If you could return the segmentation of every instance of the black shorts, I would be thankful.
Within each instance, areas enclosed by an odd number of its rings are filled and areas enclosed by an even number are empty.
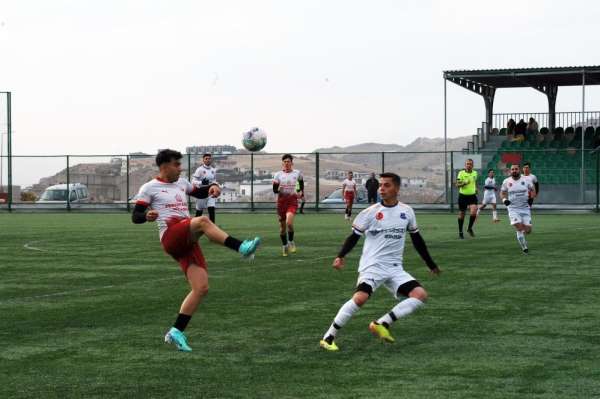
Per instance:
[[[459,194],[458,198],[458,202],[459,210],[462,211],[466,211],[470,204],[471,205],[477,205],[478,203],[478,199],[476,194],[470,195]]]

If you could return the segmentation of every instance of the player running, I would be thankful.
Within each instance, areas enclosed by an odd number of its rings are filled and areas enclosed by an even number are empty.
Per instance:
[[[158,225],[160,241],[165,252],[172,256],[179,264],[189,283],[191,290],[182,302],[177,318],[173,326],[165,335],[165,342],[174,343],[179,350],[187,352],[192,350],[188,344],[184,331],[192,316],[208,291],[208,281],[207,264],[198,243],[199,237],[204,234],[211,241],[227,247],[240,253],[244,258],[252,258],[260,243],[259,237],[241,242],[221,230],[205,216],[190,218],[187,201],[187,194],[197,198],[218,197],[221,189],[215,182],[209,185],[195,187],[185,179],[180,178],[182,153],[172,150],[166,149],[158,152],[155,160],[160,172],[157,177],[143,185],[140,189],[132,216],[132,222],[138,224],[156,221]]]
[[[523,165],[523,172],[522,176],[527,179],[528,179],[530,183],[534,186],[535,192],[535,197],[539,196],[539,183],[537,177],[531,173],[531,166],[529,162],[525,162]],[[529,197],[528,202],[529,206],[532,207],[534,201],[534,197]]]
[[[535,198],[535,189],[529,180],[520,174],[520,168],[518,164],[511,165],[511,176],[504,180],[501,189],[501,196],[503,203],[507,206],[510,223],[515,227],[516,231],[517,240],[524,254],[529,252],[525,235],[531,233],[532,229],[531,211],[528,202],[529,198]]]
[[[459,207],[458,225],[459,231],[459,238],[464,240],[463,227],[466,209],[469,209],[470,215],[468,227],[467,231],[470,236],[474,237],[473,225],[477,216],[477,206],[478,202],[477,195],[477,187],[476,183],[478,176],[478,172],[472,169],[474,164],[472,159],[467,159],[465,163],[465,168],[458,173],[456,184],[459,189],[458,203]]]
[[[497,216],[496,201],[497,203],[496,196],[497,188],[493,169],[488,169],[488,176],[484,183],[484,194],[482,202],[477,211],[477,216],[479,216],[480,211],[484,209],[490,203],[492,207],[492,221],[495,223],[500,222]]]
[[[347,238],[333,263],[333,267],[338,270],[344,267],[344,258],[354,247],[362,235],[366,236],[358,269],[359,275],[355,292],[352,298],[340,308],[331,325],[320,342],[320,347],[329,351],[340,350],[334,341],[338,332],[367,301],[375,290],[382,285],[386,287],[396,299],[407,297],[377,320],[370,323],[369,330],[378,337],[386,342],[392,343],[395,341],[389,330],[391,324],[399,318],[407,316],[424,305],[428,295],[420,283],[403,269],[403,255],[406,233],[410,233],[412,243],[433,274],[439,275],[440,271],[428,252],[426,245],[419,232],[414,212],[410,206],[399,202],[397,198],[400,188],[400,177],[393,173],[382,173],[380,177],[379,191],[382,201],[360,212],[354,221],[351,234]]]
[[[212,155],[209,153],[205,153],[202,158],[203,162],[201,166],[197,168],[193,175],[192,182],[196,187],[208,186],[216,182],[216,168],[212,164]],[[215,197],[210,196],[206,198],[196,200],[196,216],[202,216],[204,209],[208,209],[208,212],[211,222],[215,223],[216,219],[215,211],[216,199]]]
[[[352,209],[355,198],[357,198],[357,194],[356,183],[353,179],[353,172],[348,170],[347,177],[342,184],[342,190],[344,201],[346,205],[345,212],[345,219],[348,220],[351,218],[352,213]]]
[[[293,224],[294,218],[298,205],[298,198],[303,196],[304,192],[304,181],[301,172],[293,169],[293,156],[285,153],[282,157],[282,170],[276,173],[273,180],[273,191],[277,196],[277,211],[280,228],[280,236],[282,244],[282,254],[285,258],[290,253],[296,253],[296,246],[294,240],[294,228]],[[298,182],[298,190],[295,188]]]

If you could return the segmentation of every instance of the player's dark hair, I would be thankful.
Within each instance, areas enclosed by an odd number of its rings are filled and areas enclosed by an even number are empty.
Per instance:
[[[282,157],[282,161],[287,160],[285,159],[290,159],[288,160],[293,161],[293,156],[290,154],[284,154]]]
[[[178,160],[182,158],[182,154],[179,152],[174,150],[168,149],[159,150],[159,151],[155,158],[156,164],[159,168],[162,164],[170,162],[174,160]]]
[[[522,166],[525,167],[526,166],[531,167],[531,166],[530,162],[524,162]]]
[[[380,174],[380,178],[391,178],[394,184],[395,185],[399,187],[401,185],[401,181],[400,176],[397,175],[397,174],[389,172],[385,172],[385,173]]]
[[[207,156],[212,158],[212,154],[210,153],[204,153],[202,156],[202,158],[207,157]]]
[[[494,171],[493,167],[492,169],[491,167],[489,170],[488,168],[488,173]]]
[[[474,163],[473,159],[470,158],[465,161],[466,162],[470,161],[470,162]]]

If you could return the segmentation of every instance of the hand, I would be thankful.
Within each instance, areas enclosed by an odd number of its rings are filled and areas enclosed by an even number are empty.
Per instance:
[[[209,197],[213,197],[216,198],[220,196],[221,191],[219,186],[217,185],[214,185],[210,186],[208,191]]]
[[[344,266],[344,258],[336,257],[333,262],[333,268],[337,270],[341,270]]]
[[[503,203],[505,206],[509,206],[511,202],[507,199],[503,199]]]
[[[430,273],[435,275],[438,276],[441,274],[441,270],[437,267],[433,268],[435,269],[430,269]]]
[[[146,213],[146,220],[150,222],[151,222],[155,221],[158,217],[159,215],[158,211],[154,210],[151,210]]]

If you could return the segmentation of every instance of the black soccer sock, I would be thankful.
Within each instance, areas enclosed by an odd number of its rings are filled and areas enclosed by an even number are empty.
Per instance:
[[[198,217],[202,216],[203,212],[203,210],[196,210],[196,212],[195,216]]]
[[[281,234],[280,237],[281,241],[283,246],[286,246],[287,244],[287,238],[286,234]]]
[[[476,216],[470,215],[468,226],[468,230],[471,230],[476,219]]]
[[[462,234],[463,230],[464,218],[458,218],[458,222],[459,232],[461,232]]]
[[[352,209],[349,209],[348,212],[348,216],[351,217],[352,213]]]
[[[230,236],[228,236],[225,240],[224,245],[229,248],[237,252],[239,249],[242,243],[242,242],[237,239]]]
[[[294,240],[294,231],[288,231],[288,241],[293,242]]]
[[[173,326],[174,327],[180,331],[183,332],[187,326],[191,318],[191,315],[187,315],[180,313],[179,313],[175,322]]]
[[[208,207],[209,218],[211,221],[211,222],[215,223],[215,207]]]

